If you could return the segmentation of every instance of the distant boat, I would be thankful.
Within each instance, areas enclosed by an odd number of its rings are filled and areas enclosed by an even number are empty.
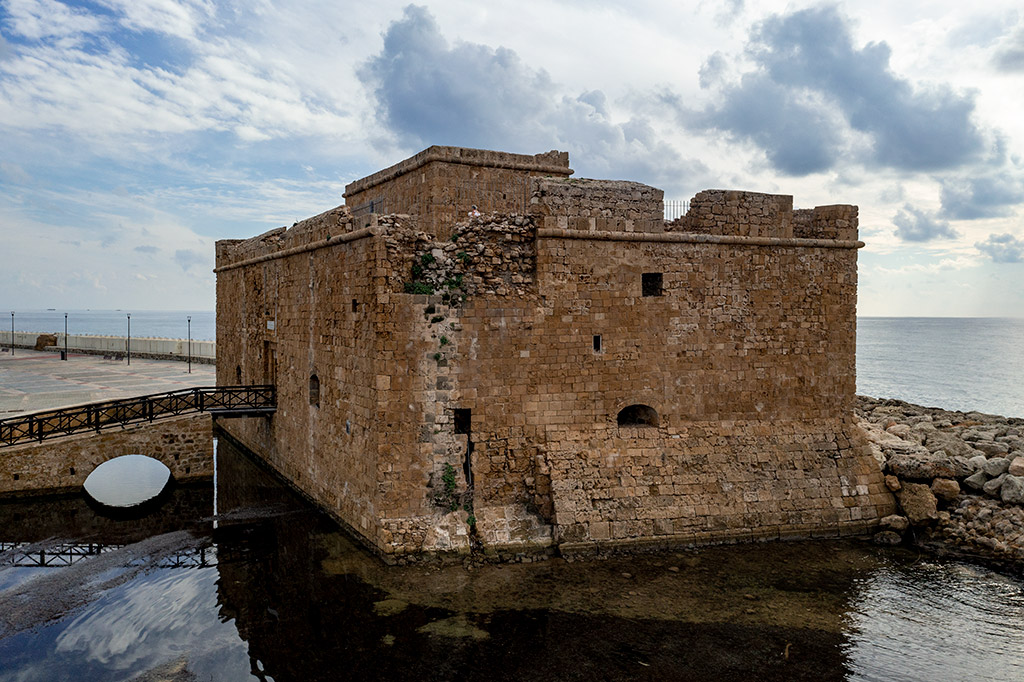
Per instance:
[[[49,309],[45,309],[48,311],[55,311],[55,308],[47,308]]]

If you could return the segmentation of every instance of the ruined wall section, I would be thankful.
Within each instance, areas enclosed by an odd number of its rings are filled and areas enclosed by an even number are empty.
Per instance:
[[[585,231],[618,232],[664,232],[663,190],[636,182],[563,178],[539,178],[531,183],[530,213],[537,218],[538,226],[547,229],[568,229]]]
[[[434,146],[389,168],[346,185],[345,202],[361,221],[364,214],[411,214],[420,216],[420,229],[445,240],[449,237],[456,223],[466,218],[473,204],[483,213],[525,213],[529,199],[531,178],[539,176],[567,176],[571,174],[567,152],[553,151],[533,156],[453,147]]]
[[[665,224],[665,230],[670,232],[727,236],[816,239],[855,241],[858,237],[858,207],[850,205],[835,205],[793,210],[793,196],[729,190],[706,190],[696,194],[691,200],[687,214]]]
[[[812,209],[801,209],[793,211],[793,237],[801,238],[848,240],[856,240],[858,236],[859,221],[858,216],[858,207],[850,205],[830,205],[816,207]]]

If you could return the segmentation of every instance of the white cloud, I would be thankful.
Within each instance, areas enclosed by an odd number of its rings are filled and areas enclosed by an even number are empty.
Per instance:
[[[6,0],[4,4],[8,17],[6,23],[12,34],[31,40],[39,40],[47,38],[74,38],[85,34],[102,32],[109,27],[105,20],[89,12],[72,8],[56,0]]]

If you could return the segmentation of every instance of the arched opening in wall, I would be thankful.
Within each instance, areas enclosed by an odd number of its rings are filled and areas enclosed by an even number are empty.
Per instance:
[[[320,403],[320,380],[316,374],[311,374],[309,381],[309,402],[311,406],[319,407]]]
[[[617,420],[618,426],[648,426],[657,427],[659,424],[659,416],[656,410],[649,406],[641,404],[634,404],[624,408],[618,413]]]

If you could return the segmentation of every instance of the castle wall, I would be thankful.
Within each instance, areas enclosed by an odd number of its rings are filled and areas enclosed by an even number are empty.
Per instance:
[[[448,239],[438,240],[407,216],[353,218],[345,207],[244,242],[218,242],[218,383],[278,383],[278,411],[271,419],[233,420],[224,426],[390,560],[423,552],[468,552],[472,542],[505,556],[557,545],[567,552],[636,545],[858,532],[891,511],[892,503],[870,451],[851,421],[855,373],[856,207],[836,206],[793,212],[791,197],[711,190],[696,197],[690,213],[665,232],[659,190],[628,182],[533,180],[529,215],[491,215],[450,226]],[[619,425],[619,411],[638,404],[657,411],[657,425]],[[309,378],[319,377],[319,405],[311,405]]]
[[[376,320],[390,314],[378,295],[382,243],[366,230],[352,230],[351,216],[342,208],[300,223],[288,230],[277,230],[244,242],[219,242],[217,289],[218,343],[224,354],[218,365],[218,384],[277,384],[278,411],[274,417],[226,420],[221,428],[253,450],[320,505],[372,542],[378,537],[380,527],[376,502],[378,483],[378,445],[384,442],[378,428],[378,389],[391,378],[379,370],[398,340],[377,334]]]
[[[465,219],[474,204],[481,213],[525,213],[531,190],[531,178],[541,176],[567,176],[571,174],[567,153],[554,151],[535,155],[526,155],[452,147],[434,146],[389,168],[347,185],[345,192],[346,203],[358,217],[369,213],[418,215],[420,230],[447,239],[455,222]]]

